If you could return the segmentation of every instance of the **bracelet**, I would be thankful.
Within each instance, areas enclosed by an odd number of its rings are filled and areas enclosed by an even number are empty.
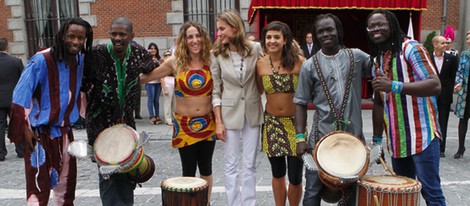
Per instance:
[[[382,142],[383,137],[378,135],[373,135],[372,139],[372,143],[375,144],[381,144]]]
[[[402,92],[403,88],[403,83],[398,81],[392,81],[392,85],[391,92],[395,93],[397,94]]]
[[[305,142],[306,141],[305,138],[298,138],[300,139],[296,139],[296,143]]]
[[[300,134],[296,134],[296,142],[299,140],[303,139],[305,142],[305,134],[303,133],[298,133]]]

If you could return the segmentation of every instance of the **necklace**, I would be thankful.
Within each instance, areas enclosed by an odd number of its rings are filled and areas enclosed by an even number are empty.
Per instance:
[[[274,68],[274,66],[270,55],[269,57],[270,65],[273,73],[275,74],[279,74],[277,73],[279,72],[281,67],[281,62],[278,66],[276,71]]]

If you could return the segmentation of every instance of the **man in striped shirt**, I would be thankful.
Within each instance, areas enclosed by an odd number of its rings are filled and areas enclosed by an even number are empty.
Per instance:
[[[441,189],[439,173],[439,140],[441,136],[438,120],[436,97],[440,93],[441,87],[437,73],[431,62],[430,56],[424,47],[416,41],[405,36],[395,15],[391,11],[377,10],[369,15],[367,22],[368,39],[371,50],[371,58],[374,58],[374,66],[372,72],[374,79],[372,83],[374,90],[373,127],[373,141],[376,145],[381,143],[382,134],[384,130],[387,136],[388,148],[391,152],[393,169],[399,175],[418,179],[422,185],[422,193],[427,205],[445,205],[445,198]]]

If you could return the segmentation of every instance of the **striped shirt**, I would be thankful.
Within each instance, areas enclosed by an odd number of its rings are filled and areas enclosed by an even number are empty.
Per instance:
[[[420,153],[426,149],[435,137],[440,137],[440,130],[438,122],[437,102],[435,96],[425,97],[419,97],[402,94],[388,93],[382,92],[381,96],[384,103],[384,121],[385,131],[388,138],[389,151],[392,151],[393,158],[401,158]],[[414,82],[427,79],[433,75],[437,75],[436,71],[431,62],[430,56],[423,46],[414,40],[406,39],[403,43],[401,52],[397,55],[390,55],[391,51],[388,51],[379,55],[380,61],[374,66],[373,75],[375,77],[376,68],[379,67],[381,72],[389,77],[392,81],[407,82]],[[389,64],[390,60],[393,63]]]

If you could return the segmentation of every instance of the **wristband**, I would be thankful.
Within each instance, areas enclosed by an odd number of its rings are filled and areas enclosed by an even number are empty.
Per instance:
[[[303,139],[305,142],[305,134],[301,133],[297,134],[296,135],[296,142],[299,140]]]
[[[402,92],[403,88],[403,83],[398,81],[392,81],[392,85],[391,92],[395,93],[397,94]]]
[[[296,135],[296,143],[303,142],[307,141],[305,139],[305,134],[301,133],[297,134]]]
[[[378,135],[373,135],[372,139],[372,143],[375,145],[381,144],[382,142],[383,137]]]

